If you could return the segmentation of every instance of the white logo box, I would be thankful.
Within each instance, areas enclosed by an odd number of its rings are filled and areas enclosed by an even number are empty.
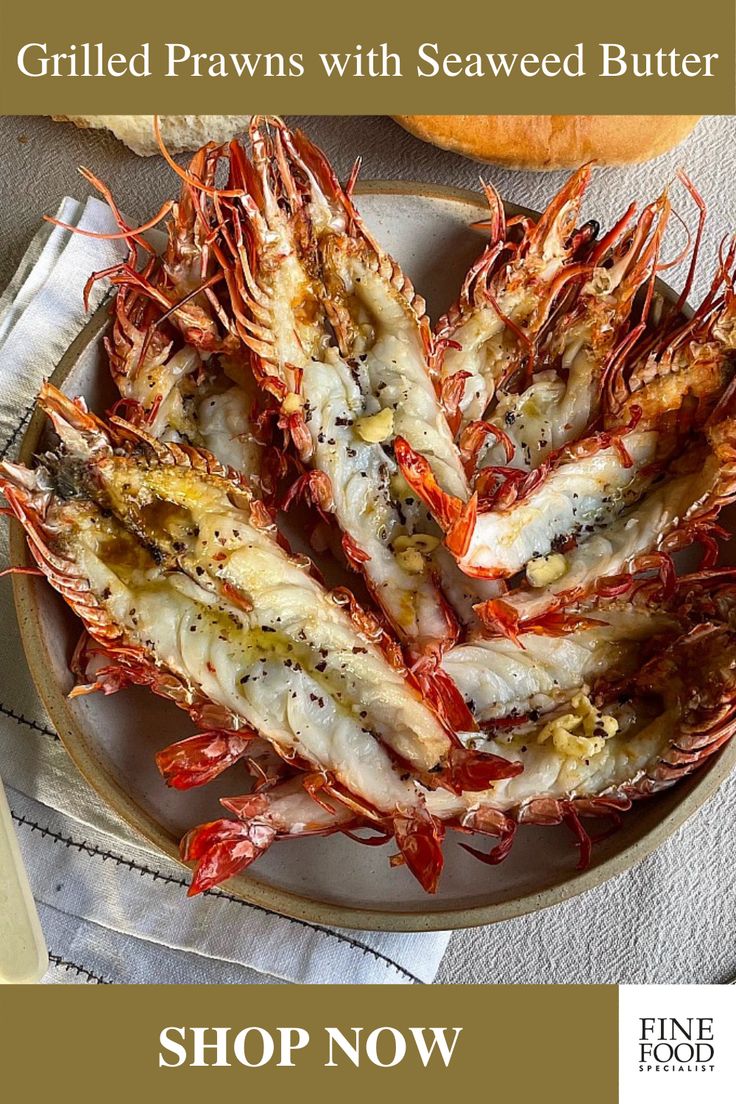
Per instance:
[[[698,985],[668,986],[626,985],[619,988],[619,1097],[621,1104],[693,1104],[694,1099],[713,1104],[733,1104],[736,1100],[736,986]]]

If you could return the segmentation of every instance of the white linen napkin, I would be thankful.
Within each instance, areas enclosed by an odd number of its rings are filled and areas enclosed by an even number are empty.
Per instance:
[[[431,982],[435,975],[450,933],[385,934],[331,929],[274,915],[217,890],[188,901],[185,897],[186,871],[157,852],[100,801],[72,764],[46,716],[23,657],[8,578],[0,580],[0,760],[17,832],[49,947],[51,963],[45,983],[163,982],[189,983],[204,982],[398,983]],[[45,224],[35,237],[0,302],[0,457],[12,458],[31,415],[37,390],[86,321],[81,292],[90,273],[109,267],[124,252],[121,243],[88,238]],[[82,204],[66,197],[56,215],[62,221],[101,233],[116,229],[107,206],[93,198]],[[100,304],[106,289],[101,282],[92,292],[91,309]],[[0,536],[0,557],[7,563],[7,525]]]

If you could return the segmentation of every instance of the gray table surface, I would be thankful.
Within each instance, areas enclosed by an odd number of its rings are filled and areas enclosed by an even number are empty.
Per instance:
[[[736,971],[733,908],[734,880],[705,887],[702,876],[709,854],[733,850],[734,833],[712,817],[733,819],[735,787],[729,786],[685,829],[636,869],[585,896],[535,917],[453,935],[438,976],[439,982],[617,982],[671,982],[724,981]],[[84,163],[113,186],[121,206],[132,219],[149,217],[172,192],[172,173],[159,158],[140,159],[105,132],[87,132],[40,117],[0,117],[0,141],[6,157],[0,180],[0,289],[9,281],[43,213],[55,210],[62,195],[84,196],[89,191],[75,170]],[[363,178],[415,179],[476,189],[480,171],[498,187],[503,197],[537,209],[544,204],[564,179],[564,174],[515,173],[478,165],[462,157],[436,150],[407,134],[386,117],[305,117],[297,120],[327,152],[342,175],[359,152],[364,158]],[[711,214],[704,242],[704,256],[709,260],[695,290],[700,293],[721,236],[736,228],[736,117],[707,117],[682,147],[645,167],[597,170],[585,205],[588,212],[610,222],[630,199],[652,199],[680,164],[687,168],[710,204]],[[713,892],[730,894],[730,906],[712,911]],[[681,274],[677,270],[667,277],[676,287]],[[698,834],[704,838],[698,855]]]

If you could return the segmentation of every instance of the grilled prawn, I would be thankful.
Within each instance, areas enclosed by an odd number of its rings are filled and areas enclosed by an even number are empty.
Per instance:
[[[420,823],[432,849],[433,873],[421,872],[426,884],[435,884],[440,860],[439,837],[412,786],[402,781],[384,746],[377,742],[359,717],[327,692],[317,672],[305,670],[300,661],[281,654],[266,631],[259,637],[243,631],[239,608],[200,600],[204,592],[182,575],[171,575],[164,586],[149,583],[148,574],[156,568],[153,558],[142,556],[143,578],[134,573],[126,580],[107,566],[110,543],[124,556],[124,570],[143,546],[127,538],[126,531],[110,522],[97,508],[71,500],[45,511],[43,521],[34,516],[48,492],[41,484],[30,487],[35,501],[23,501],[20,480],[26,477],[9,469],[5,477],[17,480],[15,489],[8,492],[9,501],[36,527],[34,537],[38,558],[52,582],[82,617],[90,634],[117,648],[133,648],[138,663],[145,662],[140,650],[145,642],[158,672],[171,670],[186,693],[217,703],[246,726],[250,717],[264,722],[263,732],[286,757],[324,773],[346,797],[357,790],[356,802],[369,803],[379,816],[399,808]],[[64,539],[47,552],[52,533],[64,531]],[[187,756],[187,772],[192,774],[192,757]]]
[[[597,230],[592,225],[575,232],[584,193],[591,175],[588,165],[574,174],[535,224],[522,219],[523,235],[520,244],[508,241],[503,205],[495,190],[485,186],[490,208],[490,241],[466,277],[459,300],[436,327],[433,369],[451,426],[457,432],[484,418],[500,386],[529,364],[534,345],[558,297],[570,280],[587,276],[591,268],[576,260],[576,254]]]
[[[105,341],[112,376],[122,399],[117,409],[153,436],[165,440],[182,441],[211,451],[222,463],[247,475],[254,487],[267,494],[273,492],[277,463],[261,426],[259,395],[246,352],[215,293],[216,285],[225,281],[222,273],[213,263],[211,209],[194,183],[185,182],[167,225],[168,243],[162,258],[150,260],[141,271],[136,265],[133,249],[127,262],[110,273],[116,292],[111,333]],[[211,187],[220,150],[207,147],[196,154],[188,170],[192,181]]]
[[[156,661],[237,722],[227,727],[250,726],[266,737],[283,757],[325,775],[325,785],[379,820],[397,816],[396,833],[409,865],[432,888],[441,868],[439,837],[421,792],[402,775],[403,762],[429,785],[446,784],[458,789],[479,787],[515,766],[459,747],[411,685],[390,641],[381,650],[382,630],[345,595],[327,595],[302,561],[290,557],[273,538],[271,517],[244,484],[206,454],[156,441],[130,425],[114,418],[110,428],[47,386],[40,399],[62,440],[62,451],[33,473],[7,466],[4,470],[5,497],[28,528],[39,565],[68,600],[83,592],[84,601],[75,605],[93,638],[135,647],[148,646]],[[158,569],[152,587],[147,584],[153,567]],[[122,556],[123,568],[116,574],[116,555]],[[140,565],[130,578],[131,562]]]
[[[461,438],[465,452],[475,471],[476,485],[482,495],[479,477],[484,469],[508,465],[526,471],[536,468],[550,453],[584,436],[600,414],[604,382],[612,361],[622,354],[618,344],[629,345],[643,325],[643,321],[629,329],[636,294],[653,276],[670,211],[667,195],[645,208],[632,229],[630,225],[634,212],[633,206],[597,245],[589,257],[590,273],[573,298],[573,304],[554,321],[537,355],[537,368],[529,386],[520,391],[499,389],[494,407],[486,420],[468,425]]]
[[[648,355],[645,366],[635,368],[630,380],[640,380],[647,370],[651,377],[635,391],[639,404],[623,400],[622,415],[634,414],[638,429],[622,439],[627,452],[629,439],[655,438],[657,454],[653,470],[656,476],[644,493],[606,527],[579,541],[569,550],[550,557],[551,546],[541,551],[541,563],[527,563],[527,583],[500,599],[489,602],[479,612],[489,626],[502,631],[540,619],[588,593],[624,586],[634,572],[659,565],[672,575],[669,555],[685,545],[699,540],[712,558],[718,514],[736,496],[736,422],[731,399],[736,343],[736,297],[730,287],[713,307],[708,298],[695,317],[670,336],[659,356]],[[552,573],[543,589],[532,585],[551,563]],[[675,350],[679,350],[673,366],[669,367]]]
[[[543,625],[520,631],[515,641],[501,636],[475,639],[456,646],[442,658],[446,673],[454,680],[481,728],[492,730],[497,723],[503,726],[548,712],[569,701],[572,696],[615,684],[630,676],[656,652],[697,625],[713,620],[733,626],[735,590],[732,571],[713,570],[668,580],[665,587],[657,576],[631,582],[625,596],[589,598],[555,617],[551,614]]]
[[[509,841],[516,823],[552,824],[568,821],[581,842],[581,866],[587,864],[591,842],[580,822],[580,817],[615,815],[629,808],[634,800],[659,792],[693,771],[732,737],[736,729],[736,636],[731,626],[708,623],[696,626],[653,656],[632,678],[617,685],[614,697],[603,694],[594,702],[582,694],[540,721],[492,738],[483,746],[524,763],[524,770],[517,779],[496,783],[488,794],[457,797],[438,793],[433,796],[432,811],[439,818],[472,831],[485,831]]]
[[[440,650],[457,636],[457,622],[441,585],[442,566],[432,555],[440,536],[422,504],[410,493],[398,471],[392,452],[393,439],[401,433],[432,460],[448,493],[467,495],[466,475],[428,373],[429,330],[422,301],[406,277],[368,234],[347,192],[341,188],[320,150],[277,120],[253,122],[253,164],[239,147],[231,147],[231,184],[241,184],[248,193],[230,207],[228,281],[237,327],[254,357],[257,377],[280,402],[281,418],[305,470],[292,489],[291,497],[305,489],[323,513],[334,515],[342,531],[343,550],[350,564],[363,573],[372,594],[413,656]]]
[[[633,607],[629,598],[586,605],[561,623],[558,632],[550,619],[544,632],[521,632],[515,642],[504,637],[480,638],[458,645],[445,654],[442,661],[444,670],[455,683],[479,725],[488,728],[497,722],[546,712],[603,678],[611,681],[631,672],[640,660],[644,643],[670,638],[681,626],[677,618],[666,608]]]
[[[519,588],[478,608],[487,625],[499,630],[535,620],[595,589],[598,581],[653,565],[649,554],[669,553],[712,527],[720,509],[733,497],[733,436],[736,424],[728,406],[734,367],[734,294],[729,286],[719,299],[710,293],[692,321],[667,338],[664,350],[647,358],[649,376],[635,392],[638,402],[624,400],[616,414],[605,412],[610,427],[560,450],[528,475],[509,469],[486,503],[452,501],[438,489],[426,462],[401,442],[401,465],[410,484],[424,497],[447,532],[446,543],[465,572],[489,578],[507,578],[524,569],[528,580]],[[674,348],[680,350],[676,367],[669,367]],[[633,370],[630,380],[642,380],[643,370]]]
[[[130,286],[120,288],[115,299],[113,329],[107,344],[111,373],[122,398],[118,409],[153,436],[165,440],[181,441],[208,449],[222,462],[248,476],[256,487],[260,487],[265,467],[266,445],[259,439],[255,416],[258,393],[249,368],[242,355],[230,353],[205,361],[198,350],[181,339],[174,328],[161,324],[162,310],[144,291]]]

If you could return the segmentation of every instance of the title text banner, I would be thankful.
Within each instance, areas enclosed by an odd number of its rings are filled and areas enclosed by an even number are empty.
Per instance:
[[[209,11],[191,0],[179,0],[175,7],[127,0],[124,20],[114,6],[60,5],[40,11],[36,6],[14,5],[4,13],[0,75],[3,113],[372,113],[619,114],[736,113],[736,5],[722,0],[701,0],[698,6],[642,4],[640,0],[620,0],[614,7],[568,0],[563,4],[489,5],[486,0],[468,0],[459,7],[403,4],[382,0],[353,8],[331,0],[299,5],[234,5]]]

